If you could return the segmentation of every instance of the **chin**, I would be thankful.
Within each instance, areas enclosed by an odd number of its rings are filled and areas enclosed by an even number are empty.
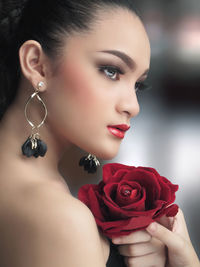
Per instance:
[[[110,142],[110,139],[109,142],[105,142],[105,138],[102,143],[102,141],[99,142],[97,141],[90,143],[88,142],[87,144],[85,141],[84,146],[76,145],[79,147],[83,150],[89,153],[94,155],[98,158],[104,160],[110,160],[117,156],[120,146],[121,143],[117,142]],[[85,145],[86,143],[87,145],[86,147]]]
[[[113,148],[113,147],[109,149],[107,148],[103,150],[101,147],[101,150],[97,151],[93,151],[95,152],[93,153],[96,157],[101,159],[104,160],[110,160],[114,158],[118,154],[119,148]]]

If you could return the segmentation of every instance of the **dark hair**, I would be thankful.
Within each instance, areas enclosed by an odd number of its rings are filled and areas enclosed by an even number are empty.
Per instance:
[[[57,57],[63,44],[62,37],[74,32],[87,31],[91,29],[92,23],[97,16],[97,11],[110,7],[114,8],[119,7],[129,10],[137,14],[137,11],[133,2],[133,0],[39,0],[17,0],[2,0],[0,3],[0,82],[0,119],[1,119],[5,111],[15,98],[20,78],[20,69],[18,53],[19,48],[25,41],[30,39],[38,41],[41,45],[44,51],[49,57]]]

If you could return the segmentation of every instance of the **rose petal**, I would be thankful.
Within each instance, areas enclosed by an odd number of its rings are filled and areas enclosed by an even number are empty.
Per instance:
[[[177,186],[175,186],[164,177],[162,177],[160,176],[158,180],[160,184],[161,188],[160,199],[167,201],[174,201],[175,199],[175,190],[177,190]]]
[[[88,198],[88,191],[91,185],[89,184],[85,184],[87,185],[84,185],[79,189],[78,194],[78,199],[80,200],[89,207],[90,205]]]
[[[134,210],[127,210],[121,207],[117,207],[112,205],[112,203],[110,203],[103,195],[102,199],[105,204],[108,208],[108,211],[110,220],[116,220],[129,218],[133,216],[139,216],[143,215],[144,216],[148,216],[153,217],[153,216],[160,208],[160,206],[150,210],[144,210],[140,211]]]
[[[120,168],[119,171],[118,169],[112,177],[113,178],[108,181],[112,183],[114,180],[114,182],[118,182],[122,181],[124,176],[126,175],[127,171],[128,170],[123,169],[121,170]]]
[[[177,213],[179,208],[178,205],[174,204],[173,204],[169,206],[160,210],[160,211],[152,218],[157,219],[163,216],[164,215],[166,215],[168,217],[174,217]]]
[[[130,219],[129,218],[125,220],[108,221],[104,222],[100,221],[97,217],[97,220],[95,217],[95,219],[97,223],[97,225],[101,227],[101,229],[105,230],[118,229],[118,227],[120,228],[125,227],[123,226],[129,224],[129,222]]]
[[[177,215],[175,214],[177,214],[179,209],[178,205],[174,204],[173,203],[170,207],[166,208],[166,213],[165,213],[167,217],[173,217]]]
[[[114,206],[118,209],[120,209],[120,202],[119,204],[117,200],[115,200],[115,197],[117,184],[113,183],[114,184],[108,183],[110,184],[105,185],[103,190],[105,194],[106,199],[108,200],[107,205],[109,202],[109,206]],[[137,202],[137,198],[134,200],[127,200],[125,204],[124,202],[124,207],[127,207],[127,209],[140,210],[144,210],[146,197],[146,196],[142,189],[141,198],[142,199]],[[132,184],[137,185],[138,188],[142,188],[137,183],[133,182]],[[122,182],[122,184],[124,183],[126,182]],[[130,184],[129,180],[128,183]],[[139,195],[138,198],[140,197]],[[135,202],[135,206],[134,204]]]
[[[138,183],[127,181],[121,181],[118,186],[117,189],[115,201],[119,206],[122,206],[129,205],[129,204],[137,202],[141,197],[141,187]],[[121,193],[122,188],[126,188],[125,187],[130,189],[130,196],[126,196]],[[135,193],[135,196],[133,196],[133,193]]]
[[[126,210],[130,212],[130,210],[135,211],[143,211],[145,210],[146,196],[146,192],[144,188],[143,188],[141,192],[140,191],[141,196],[140,196],[141,198],[137,201],[130,204],[128,203],[122,207],[124,211],[125,210]]]
[[[105,235],[109,237],[120,236],[129,234],[131,232],[135,231],[139,229],[145,229],[152,221],[153,223],[153,219],[150,218],[145,216],[141,216],[139,217],[134,217],[130,219],[121,221],[107,222],[105,222],[103,223],[98,220],[96,220],[97,224]]]
[[[146,167],[138,166],[140,167],[136,167],[140,170],[145,171],[149,173],[153,173],[156,177],[159,177],[161,175],[156,171],[157,170],[151,167]]]
[[[129,204],[127,203],[131,204],[133,201],[133,203],[137,201],[139,196],[138,196],[139,194],[137,189],[134,189],[127,185],[123,185],[119,187],[118,186],[118,191],[116,197],[116,202],[118,205],[124,207],[122,206]]]
[[[160,193],[160,189],[161,191],[160,185],[157,179],[153,173],[148,173],[147,171],[143,171],[140,169],[138,169],[133,172],[129,172],[124,178],[124,180],[132,180],[136,181],[143,187],[149,190],[146,190],[147,205],[150,205],[146,208],[150,209],[151,208],[151,204],[157,199],[159,199]]]
[[[102,214],[102,206],[100,205],[101,203],[97,198],[97,197],[94,191],[92,186],[91,186],[88,191],[88,198],[90,205],[90,209],[95,217],[99,218],[101,220],[105,220],[104,216]]]
[[[99,189],[98,185],[94,185],[93,184],[89,185],[85,185],[81,187],[78,193],[78,198],[91,210],[94,216],[99,218],[99,219],[103,220],[105,219],[102,212],[102,206],[100,206],[100,202],[101,203],[97,197],[95,191],[99,190]]]
[[[105,185],[103,190],[108,201],[110,201],[111,204],[117,207],[119,207],[117,203],[115,202],[115,198],[118,184],[116,183],[110,183],[106,185]]]
[[[122,226],[121,224],[121,230],[133,230],[143,227],[147,227],[152,221],[153,223],[153,219],[146,216],[141,216],[137,217],[133,217],[130,219],[129,219],[128,223]],[[115,228],[115,231],[120,230],[120,229]]]
[[[159,183],[161,186],[161,196],[159,198],[167,201],[171,199],[172,194],[176,192],[178,189],[178,185],[175,185],[171,183],[168,179],[160,175],[154,168],[146,167],[137,167],[142,170],[146,170],[147,171],[155,174]],[[172,203],[175,199],[175,194],[172,201]],[[163,186],[165,187],[162,187]]]
[[[159,174],[155,169],[146,167],[140,167],[128,166],[116,163],[113,163],[104,165],[103,170],[103,181],[97,186],[85,187],[85,190],[79,192],[83,201],[89,206],[93,213],[99,227],[105,235],[109,237],[125,235],[138,230],[145,229],[148,225],[148,224],[164,215],[169,216],[175,216],[178,210],[178,206],[176,204],[172,204],[175,199],[175,193],[178,189],[178,186],[173,184],[167,179]],[[126,190],[130,190],[130,195],[126,195]],[[87,198],[84,194],[88,194]]]
[[[133,169],[135,169],[135,167],[123,165],[124,164],[114,163],[108,163],[110,164],[105,164],[103,167],[103,180],[105,184],[111,179],[112,179],[113,176],[117,170],[121,170],[120,171],[124,169],[125,171]]]

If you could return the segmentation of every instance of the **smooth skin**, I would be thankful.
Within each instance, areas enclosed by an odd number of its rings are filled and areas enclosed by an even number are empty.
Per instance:
[[[50,59],[43,51],[39,43],[30,39],[21,46],[19,53],[22,75],[18,94],[14,102],[9,108],[2,120],[0,128],[1,149],[0,160],[1,175],[0,180],[0,265],[6,267],[51,267],[55,266],[60,267],[105,267],[109,252],[109,248],[107,240],[99,234],[93,215],[86,206],[72,196],[65,181],[58,171],[57,166],[65,150],[73,144],[104,159],[110,159],[117,154],[121,141],[108,132],[107,126],[115,124],[130,124],[130,119],[138,114],[139,106],[134,88],[136,83],[145,79],[150,60],[150,48],[148,38],[141,22],[138,17],[123,9],[119,8],[113,11],[100,11],[99,19],[90,32],[71,35],[67,40],[61,56],[57,61]],[[44,158],[27,158],[21,155],[21,146],[29,135],[30,130],[24,117],[24,107],[26,101],[41,80],[46,85],[40,89],[40,95],[48,108],[48,118],[40,131],[41,137],[48,145],[48,151]],[[43,117],[41,106],[34,100],[30,108],[31,121],[40,122]],[[163,261],[160,267],[164,266],[165,258],[163,251],[166,250],[161,242],[156,242],[152,245],[149,239],[148,244],[159,254]],[[130,68],[120,57],[104,51],[116,50],[127,54],[134,62]],[[134,243],[134,236],[132,242],[127,242],[127,247]],[[139,240],[144,233],[138,231]],[[123,74],[119,73],[118,68],[123,69]]]
[[[109,254],[108,241],[99,234],[94,218],[87,207],[71,195],[66,182],[59,174],[57,167],[64,152],[67,148],[74,144],[104,159],[115,157],[121,143],[121,139],[116,138],[108,130],[106,126],[116,124],[130,124],[130,119],[138,114],[139,106],[134,88],[136,83],[145,79],[150,59],[150,50],[148,38],[141,22],[136,16],[122,9],[117,9],[116,12],[102,11],[99,15],[100,20],[94,26],[93,30],[87,33],[76,33],[67,39],[59,60],[55,61],[46,56],[39,43],[30,39],[21,46],[19,53],[22,75],[17,97],[4,116],[0,128],[1,147],[0,162],[1,175],[0,180],[0,230],[1,234],[0,245],[0,265],[6,267],[54,267],[69,267],[105,267]],[[30,131],[24,116],[24,105],[41,80],[46,85],[40,89],[40,95],[48,108],[48,116],[44,126],[40,129],[41,139],[47,143],[48,151],[44,158],[25,158],[21,152],[21,146],[29,135]],[[31,120],[39,123],[43,117],[43,111],[37,102],[33,101],[29,109]],[[120,57],[101,51],[106,50],[117,50],[127,54],[136,63],[130,68]],[[117,68],[123,69],[123,75],[118,72]],[[119,32],[113,31],[117,27]]]
[[[27,176],[28,182],[26,182],[16,175],[19,180],[14,190],[14,198],[10,197],[3,210],[1,208],[1,223],[0,228],[1,234],[0,251],[0,265],[6,267],[53,267],[78,266],[82,267],[89,266],[96,266],[101,267],[105,266],[105,261],[99,235],[97,229],[93,216],[86,206],[71,196],[60,186],[56,183],[43,183],[36,178],[35,181],[31,180],[34,177]],[[12,189],[7,187],[9,195]],[[3,196],[6,201],[8,196],[5,197],[6,191]],[[40,175],[40,179],[45,178]]]
[[[200,267],[200,263],[197,255],[192,245],[187,228],[183,213],[180,208],[177,214],[174,218],[164,216],[160,219],[159,223],[155,222],[151,224],[143,231],[136,232],[124,237],[112,239],[113,243],[119,246],[118,249],[121,254],[125,257],[125,261],[128,266],[141,267],[151,266],[180,267]],[[162,253],[164,252],[162,248],[164,246],[166,248],[166,252],[167,258],[165,263],[163,260],[164,258]]]
[[[173,218],[169,218],[163,217],[160,224],[154,223],[147,227],[147,231],[155,238],[156,238],[166,245],[168,249],[168,259],[166,267],[200,267],[200,263],[197,255],[192,245],[189,235],[184,217],[182,210],[179,210],[178,214]],[[172,228],[170,228],[170,223],[172,223]]]

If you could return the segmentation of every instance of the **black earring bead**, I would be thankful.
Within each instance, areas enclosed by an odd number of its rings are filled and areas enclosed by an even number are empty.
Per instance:
[[[34,156],[36,158],[40,156],[43,158],[46,153],[47,149],[47,145],[41,140],[37,138],[28,137],[28,138],[22,146],[22,151],[23,155],[27,156],[28,157]]]
[[[79,166],[83,166],[85,171],[87,171],[89,173],[95,173],[97,170],[97,168],[100,164],[96,157],[90,154],[87,156],[85,156],[81,158],[79,162]]]
[[[32,150],[32,145],[31,138],[29,137],[22,146],[22,151],[23,155],[28,156],[26,157],[30,157],[33,156],[35,151],[34,150],[33,148]]]
[[[91,159],[90,161],[89,159],[87,160],[86,161],[84,165],[84,170],[87,171],[89,172],[87,173],[95,173],[97,171],[97,167],[94,161],[94,160]]]
[[[87,156],[83,156],[80,160],[79,162],[79,166],[84,166]]]
[[[44,157],[47,151],[47,146],[42,140],[38,139],[38,152],[39,156]]]

